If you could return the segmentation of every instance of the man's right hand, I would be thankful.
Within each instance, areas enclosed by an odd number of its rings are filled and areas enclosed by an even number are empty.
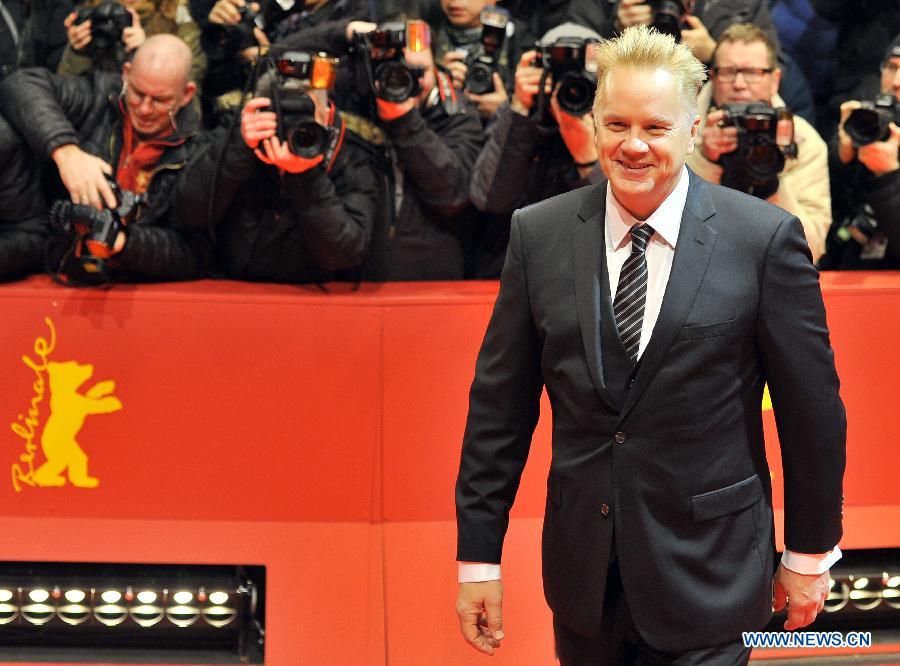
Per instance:
[[[492,656],[504,637],[502,614],[502,584],[500,580],[482,582],[460,583],[456,605],[456,610],[459,618],[461,631],[467,643],[480,652]]]
[[[642,0],[621,0],[617,10],[617,22],[619,30],[623,30],[628,27],[641,24],[646,25],[650,25],[652,21],[652,8]]]
[[[64,25],[66,28],[68,41],[70,45],[74,50],[79,51],[83,50],[91,41],[91,21],[88,20],[78,24],[74,24],[77,18],[77,12],[73,11],[64,19]]]
[[[209,13],[208,18],[209,22],[222,25],[234,25],[241,21],[241,16],[239,11],[246,3],[242,0],[218,0]]]
[[[99,210],[106,208],[114,209],[117,205],[116,197],[106,176],[113,174],[111,166],[101,159],[84,151],[74,144],[67,144],[56,148],[50,155],[56,164],[62,181],[68,192],[73,203],[93,206]]]
[[[534,96],[538,93],[543,72],[541,68],[534,66],[534,60],[537,54],[535,50],[524,52],[516,68],[514,96],[510,104],[513,110],[521,115],[527,116],[534,102]],[[548,78],[546,93],[551,93],[551,83]]]
[[[702,132],[700,149],[702,154],[710,161],[717,162],[722,155],[736,150],[738,146],[737,130],[734,126],[721,127],[720,123],[724,117],[724,111],[716,110],[708,113]]]

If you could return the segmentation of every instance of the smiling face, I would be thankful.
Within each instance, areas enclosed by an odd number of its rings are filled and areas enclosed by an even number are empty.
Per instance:
[[[693,150],[700,118],[689,110],[689,105],[680,92],[676,77],[666,69],[639,69],[623,67],[612,70],[603,82],[598,118],[597,139],[601,167],[618,202],[639,220],[648,218],[676,186],[687,155]]]

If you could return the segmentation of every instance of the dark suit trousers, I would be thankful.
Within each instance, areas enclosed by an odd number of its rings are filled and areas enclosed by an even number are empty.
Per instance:
[[[634,624],[623,588],[617,559],[613,560],[608,575],[600,634],[592,639],[576,633],[561,623],[554,617],[554,633],[557,653],[561,666],[661,666],[665,665],[682,666],[719,666],[746,665],[750,657],[750,648],[744,648],[741,641],[679,653],[661,652],[650,647],[640,636]]]

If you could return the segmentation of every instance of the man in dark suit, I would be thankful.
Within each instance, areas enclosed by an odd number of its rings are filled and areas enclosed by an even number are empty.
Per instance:
[[[818,280],[798,218],[750,196],[703,182],[684,167],[685,156],[694,149],[698,125],[696,98],[705,71],[684,45],[638,25],[599,47],[596,113],[598,160],[609,182],[570,192],[515,212],[498,298],[478,359],[456,491],[460,580],[457,608],[464,637],[478,650],[492,655],[503,637],[499,564],[508,517],[536,424],[542,387],[546,387],[553,412],[552,456],[543,537],[544,593],[553,612],[557,649],[562,664],[679,663],[746,664],[750,651],[741,643],[741,632],[762,629],[775,609],[788,606],[787,630],[808,625],[822,608],[828,589],[828,568],[839,556],[846,425]],[[786,489],[785,555],[773,579],[774,535],[769,474],[764,447],[760,400],[767,381],[775,408]]]

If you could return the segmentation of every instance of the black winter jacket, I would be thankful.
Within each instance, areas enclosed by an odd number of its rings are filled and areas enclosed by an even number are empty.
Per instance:
[[[18,278],[41,271],[43,260],[43,249],[49,233],[46,205],[36,162],[31,157],[29,149],[18,133],[4,118],[0,116],[0,174],[0,279]]]
[[[218,266],[225,276],[238,279],[300,283],[306,283],[358,278],[349,270],[361,265],[368,252],[373,221],[380,206],[375,174],[371,167],[372,151],[369,145],[348,131],[328,173],[322,164],[299,174],[283,173],[261,162],[245,144],[238,130],[234,132],[222,157],[227,129],[221,128],[209,133],[201,139],[204,145],[197,158],[187,167],[178,196],[178,206],[184,218],[201,227],[211,220],[216,226]],[[212,195],[215,178],[215,202],[210,220],[207,197]]]
[[[374,280],[441,280],[460,279],[464,277],[464,241],[467,231],[465,210],[469,201],[469,185],[472,169],[483,143],[482,124],[473,108],[461,107],[457,112],[449,112],[443,103],[437,100],[394,120],[379,124],[387,138],[387,146],[402,174],[402,195],[399,206],[388,219],[377,226],[373,240],[372,256],[367,266],[366,278]],[[394,197],[391,189],[389,204]]]
[[[835,155],[832,160],[831,188],[834,223],[830,230],[826,245],[826,253],[820,260],[819,265],[821,269],[858,270],[900,269],[900,170],[877,177],[856,159],[843,166]],[[883,258],[864,258],[863,253],[864,247],[847,235],[845,227],[865,206],[876,222],[878,233],[887,243]],[[833,151],[836,143],[832,141]]]
[[[55,149],[66,144],[74,144],[114,166],[118,164],[122,143],[121,76],[104,73],[72,79],[56,75],[40,68],[18,70],[0,85],[0,109],[29,145],[33,158],[46,163]],[[162,280],[196,279],[205,276],[211,252],[211,242],[207,233],[183,227],[173,215],[173,194],[176,181],[189,156],[190,141],[199,126],[199,116],[190,104],[179,111],[175,118],[179,130],[170,137],[178,144],[166,149],[148,185],[147,200],[135,222],[127,227],[128,239],[124,250],[107,261],[117,279]],[[91,282],[89,275],[72,275],[73,267],[66,274]],[[55,256],[48,261],[53,268],[59,264]]]

